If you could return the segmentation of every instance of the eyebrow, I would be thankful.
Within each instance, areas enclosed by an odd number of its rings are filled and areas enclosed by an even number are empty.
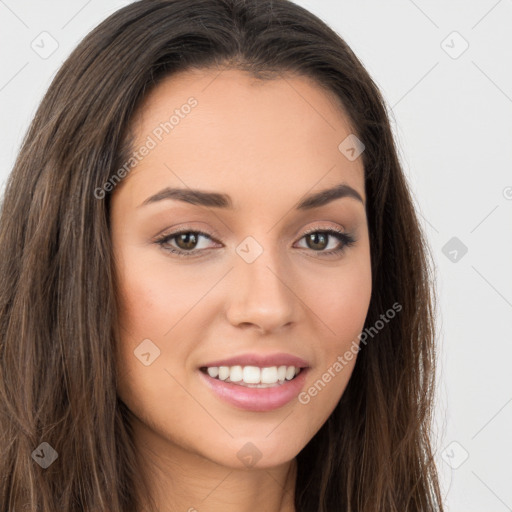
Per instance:
[[[175,188],[167,187],[146,199],[139,207],[164,200],[177,200],[200,206],[233,209],[233,204],[229,195],[215,192],[210,192],[194,189]],[[364,201],[358,191],[346,184],[342,183],[332,188],[323,190],[311,194],[303,198],[295,208],[299,210],[309,210],[323,206],[337,199],[348,197],[354,198],[359,201],[364,205]]]

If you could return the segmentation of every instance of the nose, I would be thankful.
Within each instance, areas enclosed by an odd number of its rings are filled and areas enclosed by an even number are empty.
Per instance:
[[[299,311],[299,298],[294,294],[293,277],[290,270],[286,270],[285,266],[275,251],[264,249],[254,262],[249,263],[235,254],[235,268],[231,274],[231,288],[230,288],[226,314],[229,321],[233,326],[246,328],[252,326],[265,333],[276,332],[294,322]]]

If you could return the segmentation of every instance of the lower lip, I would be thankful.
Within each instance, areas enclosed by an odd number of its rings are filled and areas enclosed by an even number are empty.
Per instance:
[[[202,377],[213,392],[223,400],[240,409],[257,412],[262,412],[274,410],[284,406],[297,397],[304,385],[308,368],[303,368],[299,374],[293,379],[289,381],[285,380],[283,384],[278,384],[274,387],[262,388],[253,388],[226,382],[211,377],[200,370],[198,370]]]

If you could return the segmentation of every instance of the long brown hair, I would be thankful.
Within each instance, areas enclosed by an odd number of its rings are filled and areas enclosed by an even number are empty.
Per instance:
[[[310,77],[339,99],[364,146],[363,158],[372,268],[373,290],[365,326],[372,327],[395,302],[402,306],[399,314],[362,347],[348,385],[333,414],[297,457],[298,466],[295,501],[297,512],[405,512],[442,510],[441,494],[429,436],[435,380],[435,319],[432,269],[427,246],[397,154],[383,98],[363,66],[340,36],[314,15],[288,0],[142,0],[117,11],[86,36],[60,68],[38,109],[6,186],[0,217],[0,441],[0,510],[12,512],[22,510],[140,512],[144,479],[136,459],[128,410],[116,395],[117,297],[109,227],[110,194],[94,194],[117,172],[130,153],[129,125],[138,104],[163,77],[192,68],[218,67],[245,70],[264,80],[292,73]],[[43,470],[37,459],[50,461],[57,458]]]

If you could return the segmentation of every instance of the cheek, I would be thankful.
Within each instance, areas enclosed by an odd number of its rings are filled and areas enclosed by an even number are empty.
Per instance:
[[[363,329],[369,306],[372,290],[370,257],[369,252],[362,251],[359,258],[347,260],[347,265],[340,268],[338,272],[320,275],[315,279],[316,287],[310,287],[308,302],[313,305],[319,334],[317,342],[320,348],[317,352],[317,363],[306,383],[305,389],[297,399],[314,423],[317,430],[325,422],[339,401],[349,381],[356,362],[359,346],[359,336]]]
[[[157,418],[163,396],[170,403],[187,403],[191,399],[171,376],[175,376],[180,383],[185,383],[188,358],[201,336],[197,336],[202,322],[207,322],[205,310],[201,308],[201,299],[218,279],[210,269],[184,264],[182,270],[157,251],[146,251],[125,243],[118,267],[118,292],[120,298],[118,356],[117,366],[119,375],[118,394],[130,408],[146,418],[155,412]]]
[[[133,259],[130,265],[126,265],[122,278],[121,299],[121,311],[119,317],[120,335],[117,365],[119,377],[117,388],[118,395],[136,417],[135,427],[143,425],[165,436],[172,432],[173,439],[179,439],[181,432],[188,429],[196,435],[197,426],[188,423],[194,419],[192,414],[183,414],[178,406],[191,403],[189,394],[177,382],[184,382],[183,373],[183,363],[186,359],[189,348],[186,337],[186,316],[190,309],[189,301],[196,300],[198,295],[182,284],[171,273],[151,265],[136,265]]]
[[[371,293],[371,284],[359,276],[347,275],[338,280],[334,279],[324,287],[324,293],[316,297],[315,303],[319,318],[329,328],[328,332],[332,336],[325,336],[328,344],[334,343],[341,346],[348,336],[358,330],[362,329],[368,309]]]
[[[121,301],[120,322],[123,329],[132,332],[148,337],[154,336],[160,338],[175,326],[195,306],[211,285],[212,275],[206,270],[199,267],[181,269],[176,265],[171,265],[167,258],[158,251],[152,252],[126,249],[124,253],[123,264],[119,279],[119,290]]]
[[[337,268],[323,268],[310,273],[314,278],[302,279],[304,296],[313,313],[312,317],[318,322],[318,328],[321,334],[323,353],[332,358],[334,351],[342,354],[354,339],[355,341],[363,328],[370,302],[372,290],[372,281],[370,255],[367,244],[360,247],[358,251],[349,257]]]
[[[153,402],[142,397],[168,395],[169,377],[165,370],[168,365],[167,359],[170,351],[163,343],[164,336],[185,313],[183,309],[183,293],[187,291],[179,289],[176,283],[172,284],[170,275],[141,257],[139,252],[126,244],[118,268],[119,322],[118,359],[116,363],[120,378],[118,384],[118,393],[122,400],[133,410],[145,414],[151,414],[146,409],[151,407]]]

